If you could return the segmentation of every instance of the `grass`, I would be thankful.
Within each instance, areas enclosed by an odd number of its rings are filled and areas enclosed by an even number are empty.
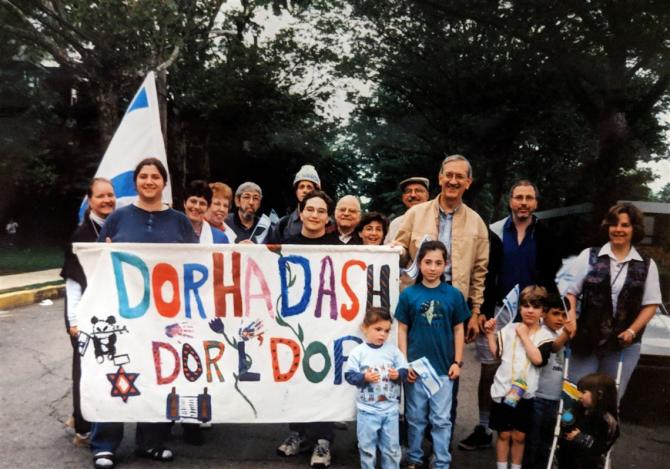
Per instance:
[[[6,275],[31,272],[62,267],[64,258],[64,248],[57,246],[21,247],[12,248],[5,246],[0,246],[0,275]]]

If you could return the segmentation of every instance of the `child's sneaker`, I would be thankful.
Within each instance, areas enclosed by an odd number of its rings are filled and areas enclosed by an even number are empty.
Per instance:
[[[330,442],[325,439],[319,439],[315,447],[311,457],[310,463],[310,467],[317,467],[326,468],[330,466],[331,464]]]
[[[309,450],[310,446],[308,442],[305,437],[301,435],[297,432],[291,432],[288,436],[277,449],[277,453],[282,456],[293,456]]]
[[[458,448],[462,450],[471,451],[479,449],[487,448],[491,447],[492,443],[492,433],[487,433],[486,428],[481,425],[477,425],[472,433],[458,444]]]

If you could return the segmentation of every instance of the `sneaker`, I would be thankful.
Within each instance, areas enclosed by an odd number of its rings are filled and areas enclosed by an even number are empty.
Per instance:
[[[73,438],[73,444],[78,447],[86,447],[90,446],[90,433],[86,433],[82,434],[76,432]]]
[[[474,428],[473,433],[463,440],[458,444],[458,448],[462,450],[471,451],[479,449],[488,448],[492,446],[492,433],[487,433],[484,426],[479,425]]]
[[[319,439],[313,451],[310,462],[310,467],[314,467],[325,468],[329,467],[331,463],[330,442],[325,439]]]
[[[277,446],[277,453],[281,456],[287,457],[297,455],[304,452],[309,451],[310,447],[308,442],[305,437],[301,435],[297,432],[291,432],[288,436],[278,448]]]

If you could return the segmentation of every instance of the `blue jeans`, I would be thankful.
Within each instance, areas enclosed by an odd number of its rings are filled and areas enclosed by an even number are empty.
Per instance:
[[[525,449],[523,460],[523,469],[544,469],[547,467],[557,418],[558,416],[559,400],[551,400],[538,397],[533,398],[533,409],[531,430],[526,434]]]
[[[377,448],[379,448],[381,455],[381,465],[382,469],[398,468],[400,463],[401,453],[399,442],[399,430],[398,421],[399,415],[398,411],[387,413],[371,413],[363,411],[359,409],[357,413],[357,435],[360,458],[360,464],[362,469],[375,469],[376,465],[376,456]]]
[[[406,385],[406,416],[408,423],[408,460],[415,464],[421,464],[423,456],[422,443],[427,423],[431,424],[431,434],[433,442],[433,451],[435,455],[434,469],[449,468],[451,457],[449,450],[449,443],[451,438],[452,428],[451,416],[453,382],[446,376],[440,376],[442,385],[438,392],[431,397],[419,383]]]
[[[110,451],[114,453],[120,445],[123,438],[124,430],[124,424],[120,422],[96,422],[92,424],[90,440],[92,453],[95,454],[102,451]],[[137,423],[135,444],[138,449],[144,450],[162,447],[167,439],[170,429],[170,423]]]
[[[619,351],[599,351],[587,356],[581,356],[573,353],[570,359],[569,368],[569,379],[576,384],[585,375],[596,372],[604,373],[616,380],[618,365],[620,358],[623,358],[621,380],[618,392],[619,402],[624,395],[628,384],[633,372],[636,367],[640,357],[641,343],[635,343]]]

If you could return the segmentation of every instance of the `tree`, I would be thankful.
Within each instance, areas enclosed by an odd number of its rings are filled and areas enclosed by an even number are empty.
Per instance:
[[[151,0],[140,2],[122,2],[111,0],[88,1],[78,0],[31,0],[25,1],[1,0],[0,6],[18,20],[18,25],[3,23],[0,27],[15,37],[40,48],[63,68],[68,71],[95,100],[98,113],[101,146],[104,148],[111,138],[121,115],[122,96],[127,96],[136,85],[138,79],[151,70],[163,71],[176,57],[184,41],[197,31],[206,39],[223,0],[201,0],[194,2]]]
[[[670,203],[670,183],[667,183],[663,188],[662,187],[656,195],[655,193],[654,199],[659,202],[661,202]]]
[[[347,71],[356,77],[375,81],[375,91],[372,96],[359,98],[352,126],[350,143],[354,157],[368,162],[372,169],[364,186],[375,195],[373,205],[377,209],[401,208],[397,202],[397,183],[403,176],[423,175],[435,182],[440,161],[448,154],[463,153],[473,162],[475,182],[466,195],[486,219],[501,211],[501,195],[516,177],[531,177],[541,183],[548,201],[555,202],[574,184],[565,168],[575,167],[580,149],[585,145],[583,125],[556,73],[542,69],[534,56],[524,48],[511,46],[504,37],[487,27],[471,21],[454,21],[407,0],[380,9],[374,2],[356,2],[355,15],[368,21],[356,41],[356,52],[346,66]]]
[[[663,136],[665,129],[656,118],[670,84],[670,13],[665,2],[654,0],[632,1],[595,0],[588,2],[553,0],[515,0],[509,1],[485,0],[474,2],[437,2],[433,0],[418,0],[420,4],[440,12],[447,18],[461,20],[465,18],[490,28],[506,37],[511,44],[518,43],[562,76],[579,113],[588,125],[591,136],[589,148],[583,159],[583,183],[595,205],[594,216],[598,218],[611,203],[625,195],[631,188],[627,176],[634,173],[637,161],[647,161],[657,155],[663,155],[665,147]]]
[[[420,170],[431,177],[444,154],[463,152],[474,162],[476,181],[469,192],[484,215],[503,208],[502,191],[518,176],[534,179],[542,188],[544,208],[592,200],[597,206],[593,217],[600,219],[603,208],[616,198],[645,195],[638,189],[651,179],[648,172],[636,170],[636,163],[665,155],[664,128],[655,117],[666,102],[668,63],[668,11],[657,2],[605,2],[519,1],[501,2],[496,0],[439,2],[430,0],[383,2],[352,0],[353,16],[365,24],[357,29],[356,52],[345,68],[350,74],[376,83],[374,95],[360,99],[350,141],[359,158],[368,158],[373,169],[365,182],[381,206],[393,199],[397,175]]]

